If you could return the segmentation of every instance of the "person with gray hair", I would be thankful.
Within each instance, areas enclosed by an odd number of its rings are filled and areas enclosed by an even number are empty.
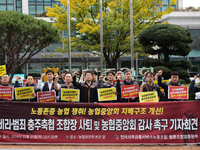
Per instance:
[[[134,85],[138,83],[136,81],[132,80],[132,71],[130,69],[126,69],[124,72],[124,76],[125,80],[124,78],[123,82],[120,82],[119,77],[117,79],[117,91],[119,96],[118,97],[118,101],[121,102],[135,102],[136,100],[136,98],[132,96],[129,98],[121,98],[121,86],[126,85]]]

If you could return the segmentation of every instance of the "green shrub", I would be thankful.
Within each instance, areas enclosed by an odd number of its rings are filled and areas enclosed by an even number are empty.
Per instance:
[[[186,81],[183,79],[179,79],[180,84],[186,84]]]
[[[192,81],[188,78],[183,79],[185,80],[186,84],[190,84],[191,82]]]
[[[178,71],[179,75],[179,78],[182,79],[189,78],[190,76],[190,74],[185,70],[180,70]]]

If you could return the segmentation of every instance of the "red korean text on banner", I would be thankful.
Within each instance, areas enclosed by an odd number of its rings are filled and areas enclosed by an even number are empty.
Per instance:
[[[55,103],[56,102],[55,97],[55,92],[53,91],[49,91],[51,92],[37,92],[37,96],[38,102],[51,102]]]
[[[0,99],[5,99],[12,100],[13,98],[13,87],[0,86]]]
[[[186,86],[168,86],[168,98],[171,99],[188,99],[188,87]]]
[[[69,144],[77,144],[75,143],[84,144],[133,144],[175,144],[200,143],[200,130],[199,125],[200,111],[199,107],[200,101],[189,101],[181,102],[176,102],[143,103],[100,103],[88,104],[84,103],[80,104],[76,103],[25,103],[17,102],[13,103],[7,102],[0,103],[0,143],[47,143],[56,144],[60,143]]]
[[[117,80],[115,79],[112,81],[117,83]],[[123,82],[125,80],[120,80],[120,82]]]
[[[33,83],[35,84],[36,87],[38,84],[38,80],[36,79],[35,78]],[[23,86],[27,85],[26,84],[26,79],[23,79]]]
[[[138,84],[134,85],[125,85],[121,86],[121,97],[124,98],[130,98],[130,96],[137,97],[139,97],[139,93],[138,86],[139,88]]]

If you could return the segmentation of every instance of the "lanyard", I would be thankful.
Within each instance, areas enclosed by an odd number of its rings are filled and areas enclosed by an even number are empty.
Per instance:
[[[52,91],[52,90],[54,86],[54,81],[51,87],[51,90],[49,88],[48,84],[47,82],[47,87],[49,90],[50,91]]]

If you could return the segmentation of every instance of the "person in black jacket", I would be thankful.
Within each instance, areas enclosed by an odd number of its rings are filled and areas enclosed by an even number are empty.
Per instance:
[[[121,81],[119,79],[121,78],[118,78],[117,83],[117,91],[119,95],[120,99],[119,103],[120,102],[134,102],[136,101],[135,97],[131,96],[129,97],[131,98],[121,98],[121,86],[126,85],[133,85],[138,83],[133,80],[132,79],[132,71],[130,69],[126,69],[124,72],[124,78],[125,78],[123,82],[119,82]]]
[[[78,73],[79,72],[74,72],[73,82],[73,86],[77,88],[78,89],[80,89],[80,102],[87,103],[93,103],[98,101],[97,98],[98,100],[97,95],[97,87],[93,85],[92,78],[93,80],[92,72],[88,71],[86,71],[85,76],[85,80],[86,80],[85,82],[77,83],[76,81],[76,77]]]
[[[100,75],[99,80],[97,84],[97,88],[113,88],[111,87],[116,88],[117,84],[117,83],[113,81],[115,77],[115,73],[112,71],[108,71],[107,73],[106,71],[106,76],[108,80],[106,83],[102,83],[102,79],[105,77],[101,76]],[[112,102],[114,101],[104,101],[104,103]],[[115,92],[116,95],[119,93]]]
[[[158,100],[160,100],[160,96],[161,94],[159,86],[153,83],[154,75],[155,74],[151,72],[147,72],[146,74],[146,78],[147,82],[143,82],[141,86],[140,87],[140,92],[146,92],[157,91],[158,96]]]
[[[65,76],[67,72],[67,70],[62,70],[61,72],[61,76],[62,78],[58,80],[58,82],[57,83],[61,85],[64,84],[65,84]]]
[[[14,92],[14,87],[13,86],[9,84],[10,80],[9,75],[8,74],[4,74],[1,78],[1,85],[0,86],[4,86],[13,87],[13,94]],[[11,100],[5,99],[5,101],[13,101]],[[0,99],[0,101],[4,101],[4,99]]]
[[[195,75],[193,80],[192,80],[190,84],[189,89],[195,93],[200,92],[200,83],[196,85],[195,86],[195,81],[197,78],[198,77],[200,81],[200,76]]]
[[[33,94],[31,95],[35,97],[32,99],[30,99],[30,101],[31,102],[37,102],[37,97],[36,93],[40,91],[40,89],[38,89],[34,83],[34,79],[33,75],[30,75],[30,74],[25,77],[26,81],[26,85],[23,87],[27,87],[32,86],[34,87],[34,91],[36,92],[32,93]],[[20,83],[18,81],[22,78],[20,76],[16,76],[16,81],[14,87],[22,87],[18,84]],[[25,99],[25,100],[22,101],[29,101],[29,100],[29,99]]]
[[[175,71],[172,71],[171,74],[171,78],[170,76],[171,80],[169,83],[162,83],[162,75],[163,71],[161,69],[158,73],[158,85],[163,88],[165,92],[166,100],[171,101],[178,101],[176,100],[181,101],[183,101],[183,99],[168,99],[168,86],[183,86],[178,82],[179,78],[179,73]]]

